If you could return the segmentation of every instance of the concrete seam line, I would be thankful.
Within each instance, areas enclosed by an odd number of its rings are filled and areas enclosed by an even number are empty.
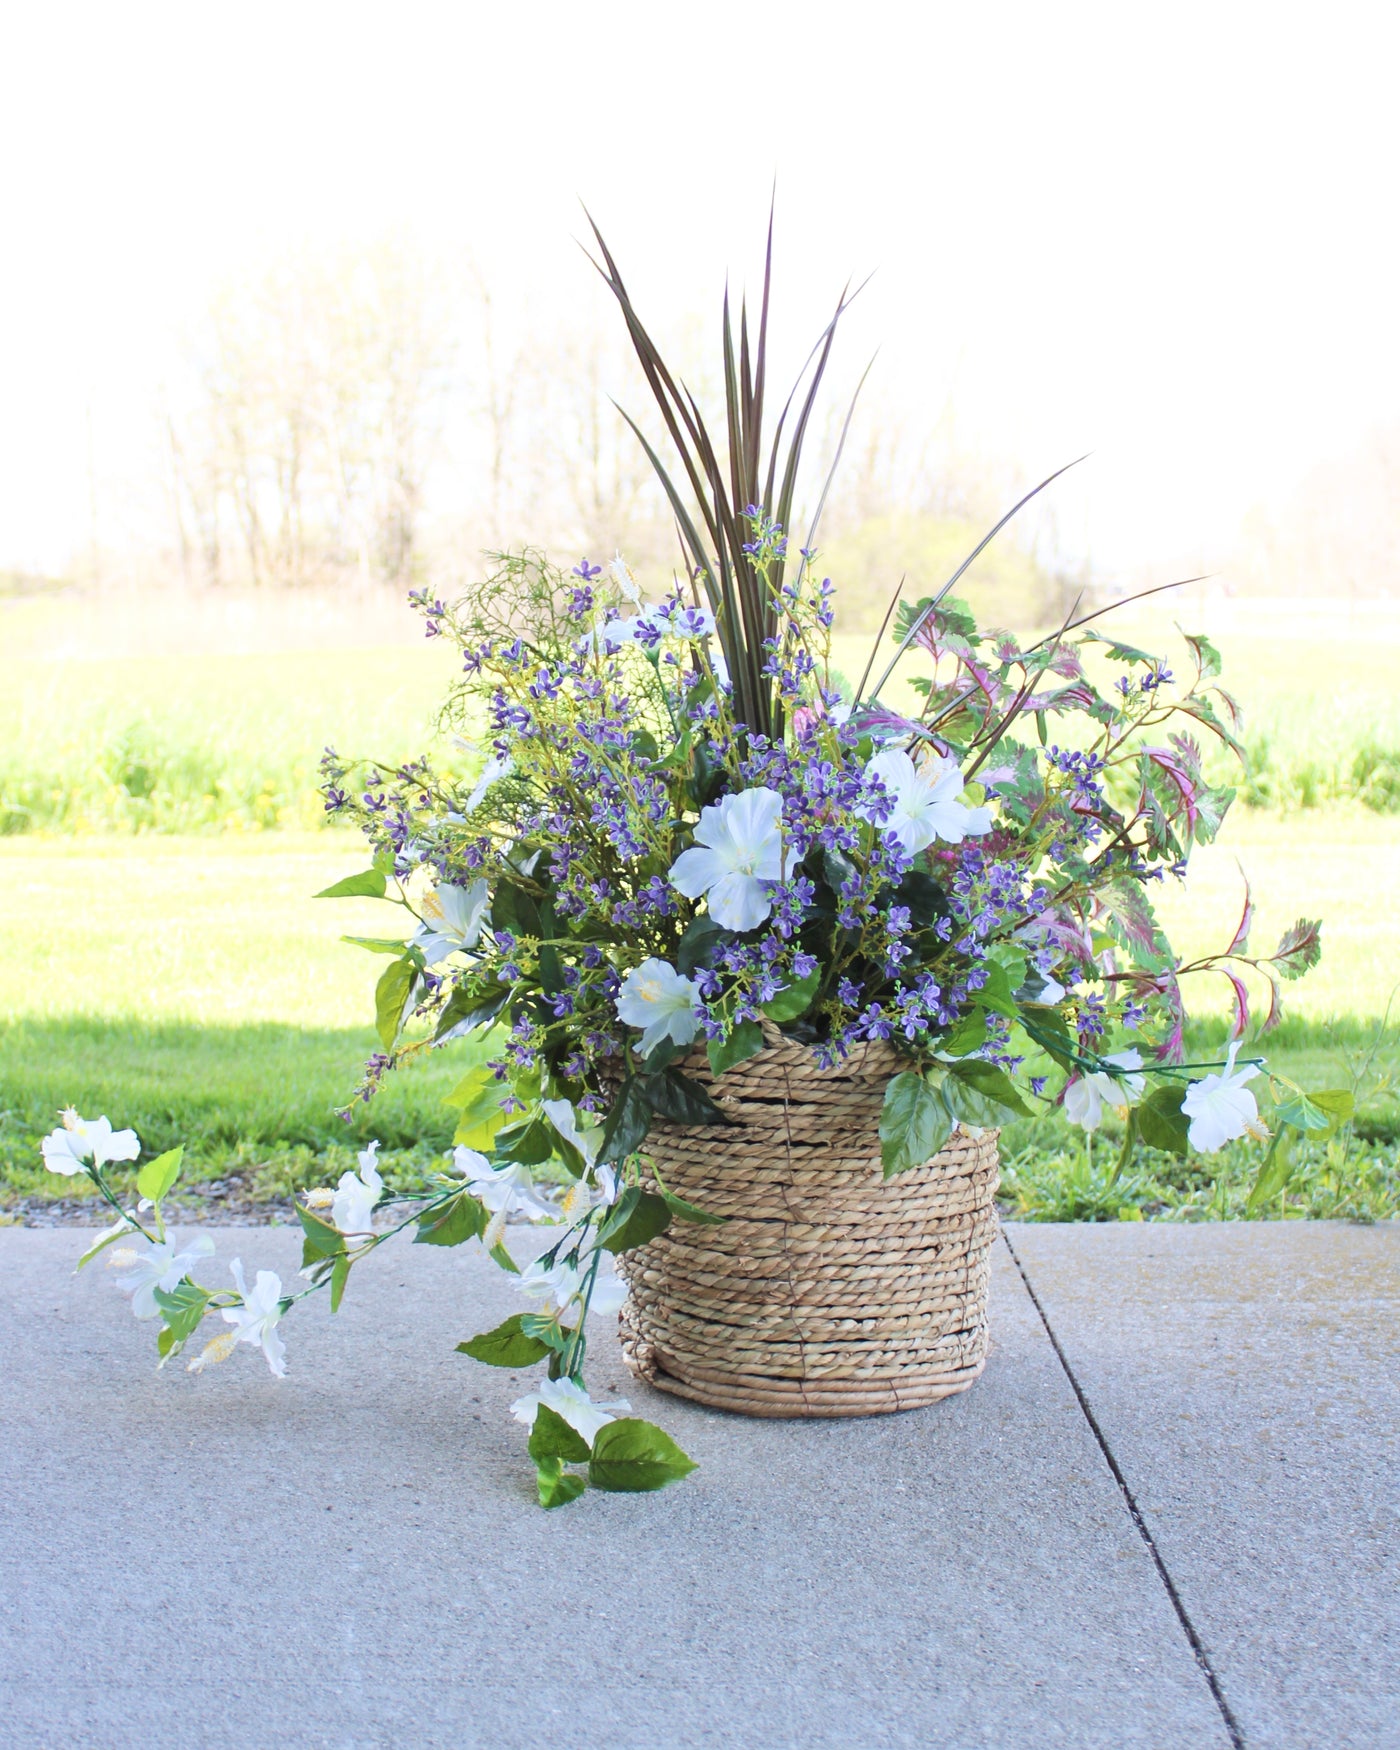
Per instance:
[[[1122,1496],[1127,1509],[1148,1552],[1217,1707],[1234,1750],[1247,1750],[1243,1732],[1227,1701],[1204,1644],[1188,1612],[1133,1493],[1061,1345],[1026,1270],[1003,1226],[1001,1230],[1003,1239],[1096,1442]]]

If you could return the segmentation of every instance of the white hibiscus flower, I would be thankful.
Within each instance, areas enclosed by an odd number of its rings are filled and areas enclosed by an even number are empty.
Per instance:
[[[113,1131],[110,1121],[104,1116],[94,1120],[83,1120],[73,1108],[63,1111],[63,1126],[42,1139],[41,1150],[47,1170],[67,1177],[86,1171],[89,1165],[99,1169],[110,1162],[136,1160],[140,1151],[140,1142],[134,1130]]]
[[[214,1255],[216,1245],[208,1234],[200,1234],[185,1251],[180,1250],[177,1233],[170,1229],[164,1242],[151,1244],[145,1252],[138,1252],[131,1248],[122,1248],[111,1256],[110,1264],[128,1267],[128,1273],[116,1279],[119,1287],[131,1296],[133,1313],[142,1320],[157,1316],[160,1309],[154,1297],[156,1289],[170,1294],[185,1276],[190,1273],[200,1260]]]
[[[1242,1085],[1258,1073],[1258,1065],[1248,1064],[1237,1072],[1234,1067],[1240,1041],[1233,1041],[1229,1048],[1224,1073],[1211,1073],[1191,1083],[1183,1099],[1182,1112],[1190,1120],[1188,1136],[1191,1147],[1205,1153],[1214,1153],[1227,1143],[1248,1133],[1263,1138],[1255,1095]]]
[[[700,996],[698,984],[680,974],[668,961],[650,958],[626,974],[615,1000],[616,1012],[625,1024],[643,1029],[638,1049],[645,1056],[666,1038],[682,1048],[693,1041],[700,1026],[694,1007]]]
[[[253,1291],[247,1289],[240,1259],[234,1259],[230,1268],[243,1303],[239,1306],[223,1309],[223,1319],[234,1328],[235,1343],[247,1343],[261,1348],[274,1375],[280,1378],[285,1376],[285,1346],[276,1328],[282,1314],[282,1289],[279,1275],[269,1271],[258,1271]]]
[[[470,950],[476,946],[488,917],[489,889],[485,879],[479,879],[466,888],[443,883],[427,893],[422,902],[423,920],[410,943],[420,949],[428,966],[436,965],[455,952]]]
[[[599,1431],[616,1417],[617,1413],[630,1414],[631,1404],[624,1399],[608,1404],[595,1404],[586,1390],[567,1379],[542,1381],[538,1390],[521,1397],[512,1406],[512,1413],[517,1420],[532,1428],[541,1405],[547,1406],[571,1426],[591,1447]]]
[[[541,1310],[557,1313],[561,1325],[570,1329],[578,1324],[582,1295],[590,1265],[586,1258],[582,1265],[576,1266],[561,1262],[547,1268],[538,1259],[527,1265],[515,1280],[516,1289],[541,1305]],[[628,1288],[621,1278],[610,1272],[605,1275],[600,1272],[589,1301],[589,1313],[606,1316],[616,1314],[627,1298]]]
[[[681,854],[668,873],[671,885],[690,899],[706,898],[710,915],[723,927],[740,932],[753,929],[771,914],[770,884],[783,878],[781,825],[784,799],[773,789],[761,785],[723,798],[720,803],[704,807],[694,833],[696,844]]]
[[[886,748],[866,765],[866,779],[877,779],[894,801],[894,808],[879,825],[886,835],[897,839],[912,854],[938,840],[957,845],[966,837],[987,834],[993,824],[989,807],[968,807],[959,800],[965,786],[961,772],[952,758],[927,753],[918,765],[907,751]],[[865,817],[874,820],[877,812],[871,808]]]
[[[1143,1076],[1132,1073],[1142,1068],[1142,1058],[1135,1049],[1122,1053],[1110,1055],[1103,1060],[1126,1072],[1120,1078],[1102,1071],[1076,1077],[1067,1084],[1064,1094],[1064,1111],[1069,1119],[1091,1134],[1101,1125],[1105,1107],[1123,1113],[1132,1098],[1140,1096],[1145,1085]]]
[[[380,1144],[373,1140],[358,1156],[358,1173],[348,1171],[340,1177],[332,1202],[332,1220],[341,1233],[350,1236],[368,1237],[373,1234],[372,1212],[383,1190],[383,1179],[376,1166],[376,1157]]]

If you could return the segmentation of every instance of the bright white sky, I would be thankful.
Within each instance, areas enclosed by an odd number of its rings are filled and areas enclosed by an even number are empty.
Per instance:
[[[582,196],[602,221],[647,308],[712,310],[725,268],[752,273],[772,176],[778,175],[781,318],[802,341],[845,276],[879,270],[859,307],[854,352],[880,344],[887,393],[936,417],[951,397],[961,426],[989,448],[1043,473],[1084,449],[1095,455],[1060,496],[1064,534],[1099,563],[1166,575],[1175,563],[1218,564],[1248,509],[1400,413],[1400,324],[1397,320],[1395,11],[1378,5],[1005,5],[613,0],[430,4],[48,4],[10,9],[0,32],[0,155],[4,161],[3,396],[0,400],[0,562],[58,567],[88,540],[88,408],[103,512],[146,440],[156,393],[216,284],[283,249],[373,239],[399,229],[448,254],[469,248],[509,299],[529,286],[533,309],[598,297],[574,245]]]

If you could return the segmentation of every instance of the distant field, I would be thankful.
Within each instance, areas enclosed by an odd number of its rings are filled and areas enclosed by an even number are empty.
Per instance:
[[[0,698],[0,832],[256,832],[272,829],[306,831],[320,824],[323,805],[316,791],[318,759],[327,742],[357,754],[395,760],[424,751],[454,666],[449,652],[433,644],[350,650],[138,656],[112,662],[33,660],[22,667]]]
[[[201,618],[187,602],[170,609],[191,616],[168,629],[147,604],[129,628],[108,602],[88,639],[82,636],[83,603],[0,606],[0,834],[314,831],[324,819],[315,786],[317,759],[327,741],[347,752],[394,760],[429,746],[435,713],[457,664],[443,642],[414,642],[412,613],[380,601],[371,616],[382,642],[317,649],[309,604],[271,600],[243,619],[213,603]],[[1392,681],[1399,645],[1364,640],[1291,639],[1252,634],[1221,637],[1227,683],[1245,707],[1251,774],[1237,779],[1243,802],[1290,812],[1355,801],[1372,812],[1400,813],[1400,695]],[[855,683],[865,666],[871,639],[852,634],[837,639],[835,664]],[[1182,650],[1169,626],[1126,620],[1105,622],[1125,637],[1160,638],[1168,656]],[[904,665],[887,691],[891,702],[912,704]],[[342,640],[356,637],[354,617],[345,614],[326,630]],[[186,651],[167,648],[177,635],[191,642]]]

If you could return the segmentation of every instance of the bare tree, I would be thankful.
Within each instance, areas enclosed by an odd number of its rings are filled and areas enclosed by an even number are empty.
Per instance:
[[[354,573],[362,580],[401,583],[414,573],[427,468],[432,456],[451,351],[445,309],[432,278],[409,254],[383,246],[352,260],[284,264],[256,284],[225,293],[209,315],[194,406],[167,425],[173,495],[182,553],[192,556],[188,527],[200,529],[199,551],[205,580],[297,585]]]

